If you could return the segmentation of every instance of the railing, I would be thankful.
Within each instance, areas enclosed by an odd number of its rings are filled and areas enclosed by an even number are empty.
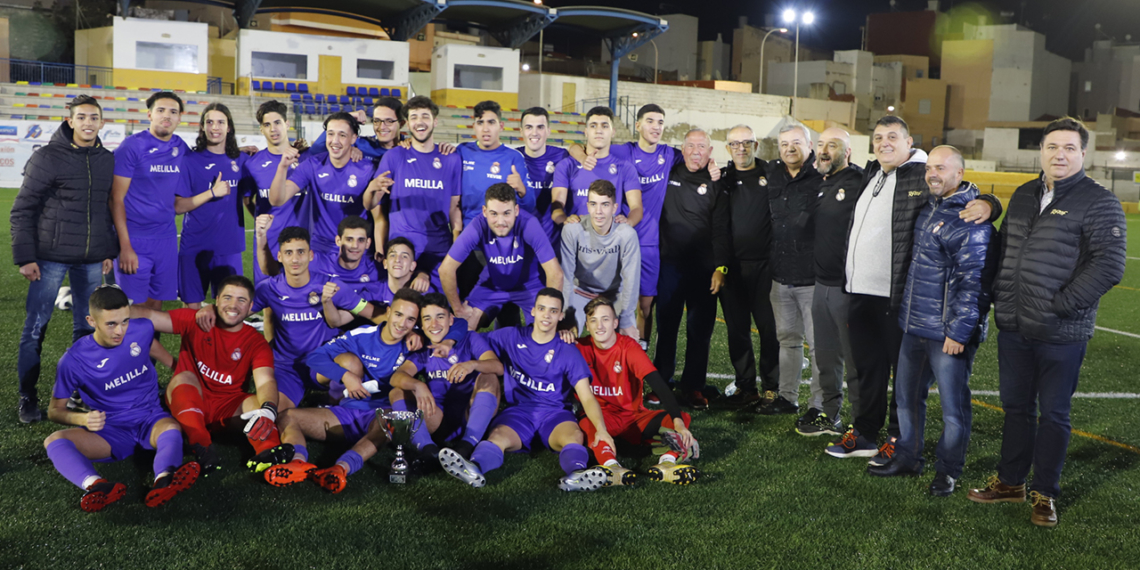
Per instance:
[[[208,76],[207,81],[207,93],[225,95],[234,95],[234,84],[229,82],[223,82],[221,77],[212,76]]]
[[[24,81],[54,84],[58,83],[67,84],[112,85],[112,69],[105,67],[13,59],[0,58],[0,78],[12,82]],[[2,77],[2,67],[8,67],[8,78]]]
[[[612,109],[616,118],[620,121],[632,132],[635,130],[636,114],[636,109],[630,100],[630,96],[619,96],[617,102],[616,108]],[[609,97],[600,97],[591,99],[584,99],[576,102],[577,112],[583,115],[590,109],[597,106],[609,106]],[[567,112],[563,108],[562,112]]]

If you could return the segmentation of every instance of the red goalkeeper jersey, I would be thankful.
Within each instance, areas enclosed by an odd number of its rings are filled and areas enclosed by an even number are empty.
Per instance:
[[[647,355],[635,340],[627,336],[618,334],[616,343],[608,349],[599,349],[589,337],[578,339],[577,344],[592,373],[591,387],[595,397],[599,402],[605,414],[627,414],[645,409],[642,398],[644,386],[643,379],[656,370]]]
[[[250,377],[253,369],[264,367],[272,368],[274,363],[271,349],[261,333],[252,327],[244,324],[238,332],[225,331],[216,326],[209,332],[203,332],[195,322],[196,311],[192,309],[178,309],[169,312],[175,334],[181,335],[181,346],[175,374],[185,371],[195,371],[200,381],[205,395],[223,395],[243,392],[244,384]]]

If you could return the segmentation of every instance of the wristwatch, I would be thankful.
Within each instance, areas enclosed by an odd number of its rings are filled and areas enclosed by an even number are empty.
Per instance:
[[[715,269],[715,270],[723,274],[727,275],[728,271],[728,270],[727,266],[720,266]]]

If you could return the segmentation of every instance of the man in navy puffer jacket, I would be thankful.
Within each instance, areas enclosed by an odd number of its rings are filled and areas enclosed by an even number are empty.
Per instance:
[[[983,286],[983,275],[993,229],[991,223],[976,224],[959,219],[959,212],[980,193],[972,183],[962,181],[965,160],[955,147],[941,146],[931,151],[926,164],[926,182],[930,189],[930,201],[920,213],[915,227],[913,255],[899,312],[899,324],[903,331],[895,393],[900,429],[894,457],[885,465],[868,467],[868,473],[880,476],[916,475],[921,473],[925,461],[922,456],[928,380],[932,376],[938,383],[945,426],[936,450],[936,475],[930,487],[931,495],[942,496],[950,495],[963,469],[972,421],[969,378],[989,302],[988,287]]]

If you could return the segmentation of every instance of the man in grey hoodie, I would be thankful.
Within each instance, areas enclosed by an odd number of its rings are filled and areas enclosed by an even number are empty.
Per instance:
[[[636,340],[639,336],[636,320],[641,262],[639,242],[636,230],[625,223],[615,223],[617,208],[615,186],[607,180],[599,179],[589,185],[587,200],[588,216],[577,223],[568,223],[563,227],[561,256],[564,276],[563,294],[569,308],[566,318],[574,318],[579,333],[585,331],[584,307],[591,300],[599,296],[605,296],[613,301],[619,318],[619,332]]]

